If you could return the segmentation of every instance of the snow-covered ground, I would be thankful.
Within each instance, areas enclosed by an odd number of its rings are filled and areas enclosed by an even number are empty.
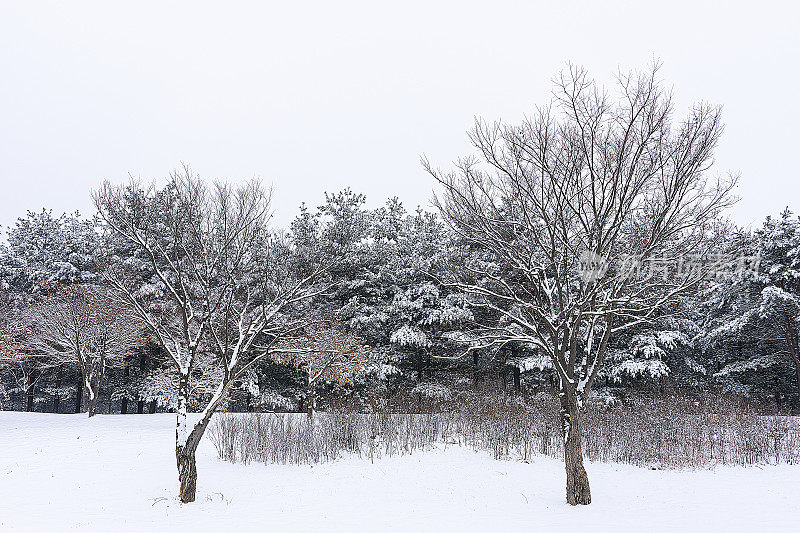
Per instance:
[[[174,415],[83,416],[0,412],[0,529],[53,530],[249,531],[558,531],[794,531],[800,520],[800,466],[748,468],[718,468],[712,471],[656,471],[621,465],[588,464],[594,502],[585,508],[573,508],[564,503],[564,466],[551,458],[538,458],[531,464],[514,461],[495,461],[488,455],[457,447],[378,460],[374,464],[354,457],[316,466],[268,465],[233,465],[219,461],[211,444],[205,439],[198,453],[198,500],[193,504],[179,505],[173,448]]]

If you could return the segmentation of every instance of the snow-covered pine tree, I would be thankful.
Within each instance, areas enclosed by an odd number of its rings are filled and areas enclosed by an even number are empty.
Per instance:
[[[326,196],[326,204],[313,213],[303,207],[292,225],[292,237],[300,256],[311,262],[338,256],[338,260],[330,271],[336,284],[331,296],[320,303],[338,310],[339,316],[372,346],[371,364],[366,374],[378,391],[383,386],[416,386],[430,378],[435,369],[447,366],[441,356],[450,356],[455,345],[444,333],[456,330],[472,317],[463,296],[441,283],[441,274],[455,253],[453,241],[436,215],[421,210],[409,215],[396,198],[389,199],[384,206],[374,209],[365,208],[365,196],[347,190]],[[437,390],[447,386],[441,383],[436,385]]]
[[[758,395],[771,394],[780,405],[784,396],[797,406],[800,381],[800,346],[797,341],[800,323],[800,220],[787,209],[778,217],[767,217],[761,227],[751,235],[741,237],[736,246],[742,254],[758,257],[760,262],[757,276],[732,277],[715,283],[707,293],[703,308],[708,311],[709,319],[703,339],[703,347],[716,362],[713,376],[730,389],[741,393]]]

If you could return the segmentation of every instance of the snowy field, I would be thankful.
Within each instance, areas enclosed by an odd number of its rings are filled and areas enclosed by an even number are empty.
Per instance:
[[[648,531],[793,531],[800,519],[800,466],[727,468],[705,471],[655,471],[620,465],[588,464],[594,502],[586,508],[573,508],[564,503],[564,468],[556,459],[538,458],[531,464],[514,461],[495,461],[488,455],[457,447],[368,462],[354,457],[316,466],[234,465],[218,461],[213,445],[205,438],[198,452],[198,501],[184,506],[178,502],[173,439],[174,414],[110,416],[61,415],[0,412],[0,529],[58,531],[76,529],[99,531],[434,531]]]

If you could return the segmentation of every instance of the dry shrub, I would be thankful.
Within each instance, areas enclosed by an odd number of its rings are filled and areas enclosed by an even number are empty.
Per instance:
[[[365,414],[345,411],[320,413],[313,420],[298,414],[221,414],[216,416],[210,428],[210,437],[221,459],[233,462],[257,462],[288,464],[305,464],[334,460],[346,454],[372,459],[407,454],[437,446],[464,446],[489,452],[497,459],[531,460],[536,454],[561,458],[563,451],[562,439],[557,421],[558,403],[552,394],[540,393],[532,396],[464,395],[427,413],[378,412]],[[745,401],[717,396],[648,395],[639,393],[615,405],[592,403],[585,418],[584,453],[590,461],[615,462],[653,468],[705,468],[720,464],[745,466],[759,464],[800,463],[800,430],[794,418],[777,414],[767,415]]]

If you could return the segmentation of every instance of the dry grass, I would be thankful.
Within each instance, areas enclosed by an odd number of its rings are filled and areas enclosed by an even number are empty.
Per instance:
[[[560,457],[563,452],[555,397],[543,393],[531,397],[475,395],[460,398],[429,413],[382,412],[365,414],[344,411],[318,414],[313,420],[299,414],[223,414],[216,416],[210,428],[210,437],[222,459],[227,461],[302,464],[334,460],[345,454],[354,454],[367,459],[411,453],[433,447],[458,445],[488,451],[496,458],[530,460],[536,455]],[[745,466],[759,464],[800,463],[800,429],[792,417],[765,414],[751,405],[735,399],[712,396],[636,395],[617,405],[607,406],[596,403],[590,405],[585,421],[583,454],[592,461],[627,463],[650,468],[705,468],[720,464]]]

